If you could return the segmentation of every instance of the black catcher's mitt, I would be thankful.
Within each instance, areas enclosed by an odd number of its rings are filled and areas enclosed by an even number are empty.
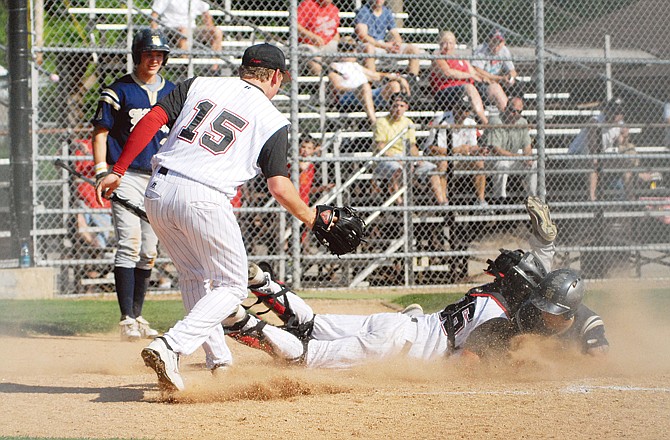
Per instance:
[[[328,205],[319,205],[315,207],[317,211],[315,222],[312,230],[318,241],[329,249],[333,254],[340,255],[346,254],[354,251],[364,239],[365,233],[365,223],[353,208],[349,207],[336,207]],[[338,221],[333,221],[335,217]]]

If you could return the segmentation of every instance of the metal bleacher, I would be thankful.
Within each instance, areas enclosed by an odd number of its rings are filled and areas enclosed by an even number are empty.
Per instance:
[[[415,257],[412,264],[414,275],[418,277],[428,271],[446,273],[445,282],[454,282],[466,276],[468,257],[463,254],[475,234],[496,223],[517,224],[528,220],[521,204],[521,192],[514,193],[507,204],[488,211],[473,205],[471,198],[462,194],[454,198],[456,203],[448,207],[435,207],[428,194],[422,194],[414,188],[416,176],[409,176],[406,184],[396,193],[383,196],[357,193],[354,189],[357,185],[369,186],[373,176],[371,172],[375,156],[372,152],[372,136],[363,111],[342,112],[337,110],[327,97],[328,77],[300,76],[297,80],[300,87],[298,117],[312,137],[339,149],[346,142],[357,142],[368,145],[367,151],[336,151],[324,149],[326,160],[335,156],[352,158],[346,172],[334,179],[338,186],[321,201],[344,200],[357,206],[373,206],[369,209],[362,208],[369,225],[381,222],[412,224],[410,229],[420,231],[415,238],[416,242],[431,241],[430,235],[445,228],[451,228],[450,251],[443,252],[436,264],[423,262],[422,258]],[[581,130],[567,125],[587,123],[600,110],[580,107],[578,101],[565,90],[550,90],[544,97],[549,104],[544,116],[549,126],[545,131],[546,137],[558,139],[546,152],[548,159],[547,184],[576,180],[585,176],[586,170],[567,172],[560,162],[567,154],[567,142]],[[288,22],[288,11],[212,10],[218,26],[224,33],[223,50],[236,51],[258,41],[269,40],[283,44],[288,38],[289,25],[254,25],[254,19],[271,17]],[[561,222],[574,224],[577,230],[582,223],[602,219],[610,226],[622,218],[635,219],[649,219],[649,211],[641,201],[629,207],[605,211],[597,204],[575,207],[575,200],[582,202],[585,188],[579,185],[578,190],[552,193],[553,189],[548,194],[556,211],[554,218]],[[386,264],[406,244],[407,236],[391,236],[381,240],[370,239],[367,250],[373,258],[365,262],[349,281],[349,285],[358,286],[367,284],[378,268]],[[127,29],[127,10],[120,8],[68,8],[71,14],[105,14],[107,22],[94,25],[99,31]],[[423,100],[406,113],[417,125],[418,144],[428,135],[428,124],[441,112],[431,107],[433,100]],[[435,49],[439,30],[434,28],[400,28],[402,36],[412,36],[412,42],[428,52]],[[534,85],[532,77],[520,77],[526,108],[522,114],[533,124],[536,118]],[[205,55],[197,55],[187,58],[171,57],[168,64],[213,64],[222,60]],[[408,191],[421,202],[407,215],[393,210],[400,197],[408,198]],[[584,247],[566,246],[560,249],[561,258],[569,260],[583,251]],[[290,97],[279,94],[273,101],[288,117]],[[318,257],[307,257],[306,275],[320,268]],[[667,152],[666,147],[641,147],[637,153]],[[451,178],[464,180],[468,171],[455,171]],[[339,16],[346,19],[353,19],[354,11],[342,11]],[[434,255],[429,243],[423,249],[427,259]],[[351,26],[342,26],[339,31],[345,35],[354,32]],[[431,61],[421,60],[422,71],[426,73]],[[150,10],[133,10],[133,14],[150,15]],[[639,251],[634,254],[642,264],[645,258]],[[550,127],[553,120],[560,120],[563,126]],[[641,128],[631,128],[631,134],[641,133]],[[384,117],[389,112],[377,111],[377,117]],[[668,255],[670,248],[656,247]],[[648,191],[640,191],[639,197],[649,196]],[[454,229],[463,235],[454,240]],[[240,59],[230,59],[233,64],[239,64]],[[536,136],[536,129],[531,128],[531,136]],[[117,18],[117,22],[110,22],[109,16]],[[406,18],[406,14],[395,14],[399,18]],[[459,190],[464,194],[472,190]],[[320,88],[321,93],[311,93]],[[489,112],[498,111],[489,107]],[[333,168],[325,164],[324,169]],[[384,215],[389,210],[392,215]]]

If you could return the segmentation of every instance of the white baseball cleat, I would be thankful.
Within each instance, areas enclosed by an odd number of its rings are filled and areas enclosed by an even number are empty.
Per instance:
[[[551,219],[548,205],[539,198],[534,196],[529,196],[525,205],[531,220],[534,235],[545,242],[550,243],[554,241],[558,232],[557,227]]]
[[[149,322],[141,316],[138,316],[136,319],[139,332],[142,338],[153,339],[159,336],[159,332],[151,328]]]
[[[160,390],[165,392],[182,391],[186,388],[178,368],[179,359],[179,355],[170,348],[163,337],[158,337],[151,342],[147,347],[142,350],[141,355],[144,360],[145,365],[153,369],[157,375]]]
[[[134,341],[139,340],[142,336],[138,327],[138,323],[135,319],[125,316],[124,319],[119,322],[120,330],[120,335],[121,341]]]
[[[400,313],[411,317],[416,317],[424,315],[424,312],[421,305],[415,303],[409,305],[403,309]]]

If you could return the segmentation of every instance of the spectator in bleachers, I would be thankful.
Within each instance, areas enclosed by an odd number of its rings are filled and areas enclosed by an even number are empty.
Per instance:
[[[500,116],[492,116],[490,122],[491,127],[486,129],[485,138],[485,144],[489,154],[502,157],[529,156],[533,153],[528,122],[522,115],[524,104],[522,99],[518,97],[510,99],[504,111]],[[493,168],[498,171],[505,171],[522,169],[529,171],[525,180],[527,195],[537,195],[537,164],[535,160],[516,161],[506,160],[493,161]],[[509,175],[505,172],[494,175],[494,192],[495,196],[503,199],[507,197],[507,184]],[[494,127],[497,125],[503,125],[503,127]],[[520,127],[512,127],[516,125]]]
[[[97,250],[102,250],[106,248],[110,242],[112,226],[112,217],[110,211],[111,204],[109,200],[105,200],[102,206],[98,205],[95,196],[95,189],[91,184],[84,182],[77,183],[77,207],[86,209],[87,212],[77,214],[77,230],[80,238],[91,248]],[[75,170],[84,176],[93,179],[95,178],[94,167],[94,160],[80,160],[75,163]],[[93,154],[92,144],[90,139],[75,141],[76,147],[74,155],[80,157],[89,156]],[[99,228],[100,231],[92,232],[90,228]]]
[[[352,53],[352,56],[345,56],[340,61],[331,63],[328,76],[339,106],[342,111],[351,111],[356,107],[362,106],[372,126],[377,122],[375,112],[376,107],[382,107],[386,106],[392,94],[402,92],[410,94],[408,82],[397,73],[385,73],[373,71],[359,64],[353,55],[356,51],[356,44],[352,37],[343,37],[338,46],[338,52]],[[388,82],[373,89],[370,82],[379,82],[383,79],[388,79]]]
[[[96,201],[94,187],[88,183],[80,181],[76,184],[76,198],[74,202],[74,208],[83,211],[77,213],[72,222],[72,250],[74,258],[85,260],[98,260],[113,246],[112,219],[110,212],[110,202],[106,199],[101,207]],[[71,144],[73,148],[73,155],[81,159],[74,162],[74,169],[84,176],[93,179],[94,175],[94,162],[84,157],[92,155],[92,145],[90,139],[76,139]],[[83,264],[83,272],[88,279],[97,279],[107,275],[106,265],[99,263]],[[77,287],[83,287],[79,280],[77,280]]]
[[[299,155],[300,155],[299,167],[300,171],[299,184],[299,192],[300,196],[306,204],[311,205],[311,199],[315,196],[329,190],[334,187],[334,184],[320,185],[314,186],[314,180],[317,173],[314,163],[308,159],[312,157],[319,156],[321,153],[320,145],[308,134],[303,134],[300,139]]]
[[[413,121],[404,115],[409,107],[409,101],[407,95],[398,92],[391,97],[391,107],[389,115],[379,119],[374,130],[374,140],[376,147],[376,151],[380,151],[395,137],[405,129],[409,129],[391,147],[386,150],[383,156],[389,157],[410,155],[415,157],[420,155],[416,142],[416,136]],[[389,194],[395,194],[400,189],[403,169],[405,168],[405,163],[401,161],[378,161],[375,170],[375,175],[379,180],[388,183]],[[426,171],[427,165],[422,162],[416,162],[415,173],[420,174]],[[402,198],[397,198],[395,203],[402,204]],[[414,166],[412,162],[409,166]]]
[[[506,108],[508,100],[504,87],[514,85],[517,74],[515,67],[511,59],[506,61],[485,59],[472,60],[472,65],[484,81],[477,82],[476,86],[481,96],[495,104],[501,113]],[[491,35],[488,41],[482,44],[475,49],[473,53],[473,57],[498,57],[511,58],[511,53],[505,44],[505,37],[502,31],[496,30]]]
[[[218,52],[222,49],[223,32],[216,27],[212,16],[209,12],[210,7],[207,2],[200,0],[153,0],[152,7],[152,17],[151,28],[157,29],[159,25],[156,19],[160,20],[160,24],[166,27],[164,30],[171,40],[171,44],[182,50],[189,50],[189,45],[186,37],[190,29],[192,33],[193,41],[200,41],[210,45],[211,49]],[[211,66],[210,74],[217,74],[219,67],[218,63]],[[201,26],[196,26],[196,19],[200,15],[202,22]]]
[[[470,115],[468,101],[461,100],[453,105],[453,111],[447,111],[435,118],[431,125],[439,126],[431,129],[429,135],[424,144],[424,153],[433,156],[467,156],[480,154],[478,143],[479,132],[475,127],[470,128],[466,126],[475,126],[476,122]],[[485,199],[486,177],[484,170],[484,161],[463,161],[453,160],[452,169],[459,170],[477,170],[483,173],[473,175],[475,193],[480,206],[488,206]],[[448,192],[448,182],[447,173],[449,164],[446,160],[437,164],[438,174],[431,176],[431,185],[439,205],[449,205]],[[439,127],[452,124],[466,127],[455,128]]]
[[[460,101],[464,95],[468,97],[473,110],[482,124],[488,124],[488,119],[485,114],[483,103],[480,95],[473,83],[482,81],[481,77],[467,60],[451,59],[433,59],[430,81],[435,93],[435,102],[440,110],[450,110],[450,105],[455,102]],[[455,56],[457,44],[455,35],[449,31],[444,31],[440,34],[439,47],[435,55],[442,55]]]
[[[337,52],[338,45],[340,38],[338,28],[340,24],[339,11],[338,7],[333,4],[332,0],[303,0],[298,7],[297,17],[300,48],[305,49],[311,52],[321,52],[332,53]],[[310,60],[307,64],[310,71],[313,75],[318,75],[322,72],[321,58],[317,57]]]
[[[607,124],[602,127],[593,126],[583,128],[577,136],[572,141],[568,149],[568,154],[590,154],[617,153],[622,146],[628,143],[628,129],[622,126],[624,122],[624,114],[620,100],[613,99],[606,103],[599,114],[590,119],[592,124]],[[608,161],[600,161],[595,158],[592,162],[593,170],[589,175],[588,184],[588,192],[589,200],[594,201],[598,200],[598,186],[603,164],[607,165]]]
[[[363,5],[358,11],[355,17],[355,32],[364,47],[364,53],[372,55],[381,53],[404,54],[416,55],[422,52],[417,46],[408,43],[404,43],[396,25],[395,19],[391,10],[384,5],[385,0],[369,0],[367,4]],[[409,59],[407,72],[412,83],[418,83],[420,71],[420,60],[416,58]],[[372,71],[376,71],[376,58],[367,58],[364,65]]]
[[[321,155],[321,146],[308,134],[304,134],[300,136],[299,157],[300,155],[299,166],[300,173],[299,180],[299,193],[302,200],[307,204],[311,206],[316,200],[314,199],[335,186],[334,184],[318,185],[314,185],[315,177],[317,177],[317,170],[314,164],[309,158]],[[301,229],[301,241],[304,252],[311,253],[312,249],[309,246],[309,239],[310,235],[308,229],[304,225]]]

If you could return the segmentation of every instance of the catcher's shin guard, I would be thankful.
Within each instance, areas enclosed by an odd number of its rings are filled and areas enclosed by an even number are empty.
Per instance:
[[[247,346],[264,351],[272,355],[275,354],[272,347],[266,339],[262,332],[267,322],[262,321],[256,317],[245,312],[245,316],[240,320],[231,325],[227,325],[226,321],[223,322],[224,333],[239,342]]]

